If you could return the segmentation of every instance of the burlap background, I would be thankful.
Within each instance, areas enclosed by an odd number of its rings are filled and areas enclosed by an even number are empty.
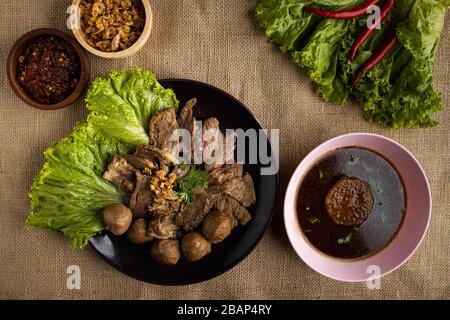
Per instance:
[[[124,60],[110,61],[90,56],[94,77],[114,68],[131,68],[134,64],[153,71],[160,77],[189,78],[209,83],[229,92],[249,107],[266,128],[281,128],[281,186],[283,195],[289,178],[299,161],[314,147],[325,140],[337,135],[358,131],[375,132],[395,139],[411,150],[424,167],[430,181],[433,194],[433,214],[430,229],[420,248],[407,264],[382,280],[381,290],[368,290],[365,284],[346,284],[327,279],[308,268],[295,254],[287,240],[282,223],[282,210],[278,209],[274,222],[262,241],[249,257],[231,271],[215,279],[196,285],[180,287],[161,287],[140,282],[123,275],[107,265],[91,249],[72,251],[66,238],[40,230],[25,231],[23,224],[28,212],[27,195],[32,179],[43,163],[42,151],[53,141],[62,138],[71,131],[75,122],[84,118],[86,114],[81,102],[66,109],[58,111],[39,111],[26,106],[12,92],[4,71],[0,77],[1,116],[0,201],[0,298],[7,299],[92,299],[317,299],[330,298],[345,299],[450,298],[449,228],[450,224],[450,111],[450,19],[447,20],[436,64],[436,88],[443,92],[447,110],[436,117],[442,123],[437,128],[406,130],[395,132],[365,122],[355,104],[340,108],[323,102],[313,93],[309,79],[268,42],[256,24],[253,13],[257,0],[151,0],[155,16],[153,34],[144,48],[137,55]],[[68,31],[65,26],[69,1],[59,0],[2,0],[0,4],[0,61],[4,66],[8,50],[19,36],[30,30],[41,27],[53,27]],[[66,290],[66,268],[70,265],[80,265],[82,273],[81,290]]]

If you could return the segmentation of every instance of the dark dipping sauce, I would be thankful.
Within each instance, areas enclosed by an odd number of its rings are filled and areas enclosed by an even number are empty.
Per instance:
[[[17,81],[26,93],[37,102],[49,105],[56,104],[66,99],[75,89],[79,83],[81,66],[80,59],[74,47],[67,41],[56,36],[45,35],[38,38],[27,46],[22,54],[19,56],[17,66]]]
[[[376,152],[358,147],[349,147],[332,151],[324,156],[309,170],[300,186],[297,201],[297,210],[301,227],[308,240],[318,249],[328,255],[339,258],[348,259],[360,258],[374,253],[385,247],[395,236],[403,220],[406,202],[406,196],[401,178],[391,163]],[[374,201],[370,213],[367,218],[362,224],[355,226],[337,225],[328,214],[325,203],[325,199],[330,189],[334,186],[336,182],[345,177],[356,178],[367,183],[370,187]]]

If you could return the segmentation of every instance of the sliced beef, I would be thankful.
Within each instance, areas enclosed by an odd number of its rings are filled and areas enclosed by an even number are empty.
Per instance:
[[[159,197],[160,198],[155,198],[153,202],[148,208],[149,210],[151,215],[156,217],[156,216],[160,217],[161,216],[173,216],[176,212],[180,210],[181,205],[179,201],[177,200],[170,200]]]
[[[251,215],[248,210],[237,201],[231,197],[227,195],[221,195],[214,204],[214,209],[224,213],[228,214],[233,217],[242,225],[246,224],[252,219]]]
[[[250,175],[247,173],[241,178],[234,178],[229,180],[223,185],[224,189],[224,192],[239,202],[245,207],[248,207],[256,202],[256,196],[253,181]]]
[[[171,139],[173,134],[175,133],[178,128],[178,125],[175,110],[174,108],[169,108],[164,110],[157,113],[151,118],[149,126],[149,145],[156,148],[167,151],[171,152],[176,145],[178,145],[178,141]]]
[[[198,139],[197,134],[200,132],[196,126],[196,120],[193,114],[193,108],[196,103],[196,99],[194,98],[188,101],[187,101],[185,106],[181,110],[177,120],[178,121],[178,125],[180,129],[184,129],[188,131],[190,135],[190,140],[189,142],[191,150],[191,162],[194,162],[195,156],[195,148],[197,144],[195,143],[195,139]]]
[[[191,231],[195,229],[200,225],[204,218],[209,212],[220,195],[220,192],[212,188],[209,188],[205,190],[194,190],[195,198],[193,203],[184,207],[177,215],[175,219],[175,223],[180,226],[186,231]]]
[[[225,164],[220,167],[213,170],[209,173],[208,179],[208,183],[211,184],[222,184],[229,180],[233,178],[237,178],[242,177],[243,173],[243,165],[241,164],[236,163],[234,164]]]
[[[161,163],[166,165],[171,164],[176,164],[178,161],[176,157],[172,155],[172,153],[166,150],[163,150],[147,145],[140,144],[142,145],[138,145],[135,155],[141,158],[143,158],[155,163]]]
[[[162,216],[160,217],[156,217],[150,220],[148,226],[147,235],[151,236],[158,239],[170,239],[177,238],[179,232],[179,228],[175,225],[173,220],[173,216]]]
[[[134,174],[135,170],[124,158],[119,156],[115,156],[109,164],[107,170],[103,173],[103,178],[109,181],[122,191],[127,192],[132,192],[134,188]]]
[[[151,178],[147,175],[139,173],[141,172],[136,172],[136,186],[131,196],[129,203],[129,207],[132,211],[133,214],[133,218],[140,218],[145,216],[148,212],[148,207],[153,201],[154,195],[150,188],[150,180]]]
[[[227,163],[234,163],[235,155],[236,137],[233,135],[228,135],[223,138],[222,152],[219,157],[216,157],[216,159],[214,163],[207,163],[204,168],[208,171],[212,171],[218,168]]]
[[[193,98],[186,102],[186,105],[181,109],[177,120],[179,128],[182,128],[188,130],[192,136],[194,135],[195,117],[194,119],[193,112],[193,108],[197,102],[195,98]]]
[[[204,152],[209,150],[208,154],[204,154],[204,158],[209,157],[215,157],[215,151],[218,147],[220,141],[219,141],[221,134],[219,126],[219,122],[216,118],[212,117],[203,121],[202,128],[202,145]]]
[[[133,167],[138,170],[143,171],[146,173],[150,173],[156,166],[154,162],[146,158],[140,156],[136,154],[131,154],[125,156],[126,161]]]

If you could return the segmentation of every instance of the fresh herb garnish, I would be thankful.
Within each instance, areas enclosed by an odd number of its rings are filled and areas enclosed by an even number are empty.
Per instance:
[[[319,179],[323,179],[324,175],[324,173],[320,168],[319,170]]]
[[[305,233],[309,233],[312,232],[312,229],[305,229],[304,231]]]
[[[359,227],[353,227],[351,231],[344,237],[337,240],[337,243],[342,245],[343,244],[347,244],[351,242],[353,236],[353,232],[355,232],[359,230]]]
[[[360,159],[359,157],[352,155],[350,155],[350,164],[353,165],[358,163]]]
[[[320,222],[320,219],[315,216],[310,216],[308,219],[308,220],[311,224],[315,224]]]
[[[350,243],[351,239],[352,241],[353,231],[352,231],[345,236],[346,237],[340,238],[337,240],[337,243],[343,245],[341,244],[346,244]]]
[[[208,172],[200,169],[194,166],[192,166],[188,174],[177,181],[176,186],[178,189],[177,196],[183,201],[188,204],[190,204],[194,201],[195,197],[193,190],[196,189],[206,189],[208,186],[207,176],[208,178]]]

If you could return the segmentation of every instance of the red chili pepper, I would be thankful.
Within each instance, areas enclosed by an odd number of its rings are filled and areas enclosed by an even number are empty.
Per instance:
[[[319,15],[326,18],[335,19],[353,19],[362,16],[366,14],[369,7],[378,3],[381,0],[368,0],[367,2],[350,10],[336,11],[329,10],[325,10],[317,8],[307,6],[303,7],[303,10],[309,12]]]
[[[392,10],[394,6],[394,0],[386,0],[386,2],[383,8],[382,7],[380,18],[375,21],[375,25],[371,28],[368,28],[363,31],[356,39],[350,52],[350,60],[352,61],[354,60],[359,49],[362,45],[375,31],[376,27],[382,23],[387,17]]]
[[[378,51],[374,53],[360,69],[355,78],[352,84],[353,86],[357,84],[361,78],[363,74],[364,73],[370,70],[381,61],[382,61],[387,54],[395,47],[398,41],[396,34],[394,32],[394,34],[390,36],[386,42],[382,45]]]

